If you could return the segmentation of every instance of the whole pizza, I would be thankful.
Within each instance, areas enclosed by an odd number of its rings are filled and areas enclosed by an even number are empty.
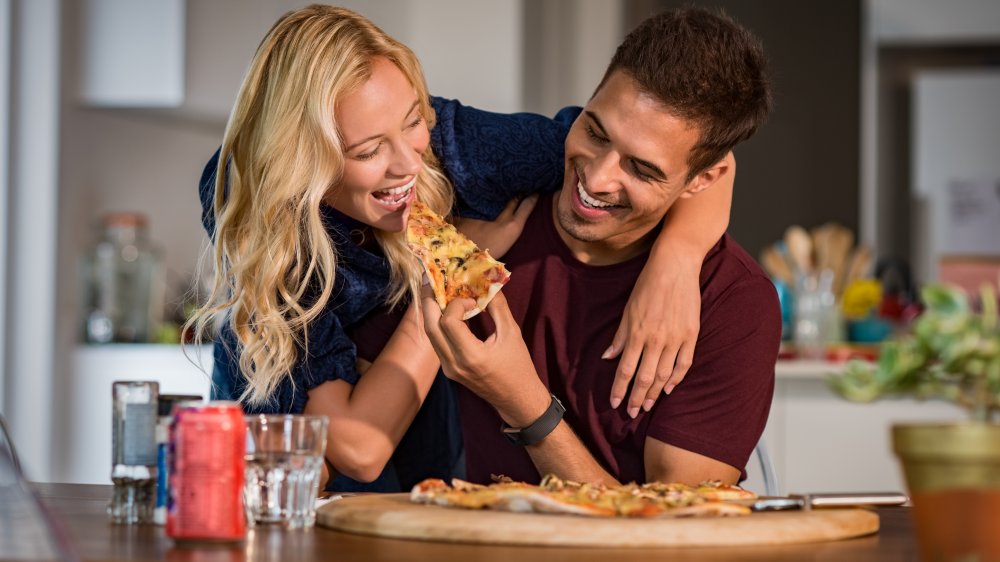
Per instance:
[[[454,508],[495,510],[520,512],[566,514],[596,517],[631,517],[635,518],[740,516],[750,514],[749,500],[757,499],[756,494],[736,486],[725,485],[717,481],[708,481],[695,486],[678,483],[653,483],[610,486],[574,482],[563,480],[553,475],[546,475],[537,486],[500,477],[497,482],[489,485],[474,484],[458,479],[452,479],[451,485],[439,479],[427,479],[417,484],[411,491],[410,498],[413,502]]]

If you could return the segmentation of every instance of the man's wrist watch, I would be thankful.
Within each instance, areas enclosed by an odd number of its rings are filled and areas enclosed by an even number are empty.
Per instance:
[[[562,419],[565,412],[565,408],[555,395],[551,395],[551,403],[544,413],[534,422],[523,428],[514,428],[502,422],[501,431],[508,441],[516,445],[525,446],[533,445],[539,442],[551,433],[558,425]]]

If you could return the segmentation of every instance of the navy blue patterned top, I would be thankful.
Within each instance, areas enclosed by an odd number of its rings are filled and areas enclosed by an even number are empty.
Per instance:
[[[455,215],[480,219],[494,219],[511,198],[535,192],[551,192],[560,188],[563,174],[563,143],[569,127],[580,112],[580,108],[565,108],[552,119],[530,113],[498,114],[467,107],[456,101],[433,97],[432,103],[437,115],[437,123],[431,133],[431,145],[456,189]],[[325,309],[308,330],[308,356],[300,349],[300,359],[267,404],[247,408],[247,413],[299,413],[303,411],[309,390],[326,381],[340,379],[355,385],[360,376],[355,369],[357,354],[355,345],[347,335],[350,329],[385,301],[389,280],[389,266],[384,256],[352,243],[349,232],[359,224],[330,207],[324,206],[322,215],[338,255],[338,265],[332,297]],[[246,383],[239,373],[236,338],[227,324],[215,346],[214,399],[236,399],[243,391]],[[211,237],[214,232],[213,193],[219,155],[217,151],[205,167],[199,186],[202,208],[202,222]]]

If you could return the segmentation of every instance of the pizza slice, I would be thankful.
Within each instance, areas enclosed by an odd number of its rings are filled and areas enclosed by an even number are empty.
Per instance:
[[[481,312],[509,279],[510,274],[502,263],[492,258],[486,250],[481,250],[469,239],[420,201],[415,201],[410,210],[406,234],[409,247],[420,260],[430,281],[436,300],[443,312],[448,303],[458,298],[470,298],[476,301],[476,307],[465,314],[464,319],[470,318]]]

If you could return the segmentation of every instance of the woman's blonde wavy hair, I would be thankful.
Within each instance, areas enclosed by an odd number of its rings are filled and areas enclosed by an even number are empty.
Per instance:
[[[220,153],[214,196],[215,230],[212,249],[215,278],[206,303],[187,322],[198,343],[211,336],[212,326],[225,319],[238,339],[239,370],[248,383],[239,400],[252,404],[265,404],[307,349],[309,324],[327,307],[334,285],[338,256],[321,215],[321,203],[340,183],[346,157],[334,114],[338,101],[368,80],[375,57],[385,57],[401,70],[415,90],[428,127],[434,126],[434,116],[420,64],[412,51],[355,12],[330,6],[312,5],[281,17],[261,42],[245,76],[226,129]],[[388,304],[395,306],[418,290],[423,270],[407,249],[403,232],[374,232],[391,268]],[[416,184],[417,197],[441,215],[450,214],[454,191],[429,148]]]

